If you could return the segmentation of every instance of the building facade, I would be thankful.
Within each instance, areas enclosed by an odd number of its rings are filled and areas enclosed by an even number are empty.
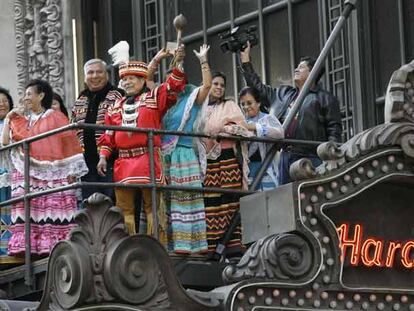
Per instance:
[[[256,25],[259,42],[252,50],[252,57],[254,65],[264,82],[276,86],[285,83],[291,83],[293,70],[301,57],[306,55],[317,56],[325,43],[344,7],[344,0],[125,0],[90,1],[82,1],[89,6],[90,13],[85,16],[97,15],[97,19],[93,22],[87,19],[82,22],[90,36],[94,33],[103,36],[95,46],[97,54],[106,57],[106,50],[120,39],[128,40],[132,47],[134,56],[139,59],[148,60],[168,41],[176,41],[176,33],[172,22],[175,16],[182,12],[187,18],[188,22],[183,39],[187,47],[186,70],[192,83],[201,82],[201,75],[192,51],[205,42],[211,45],[210,60],[213,69],[222,71],[228,75],[228,95],[236,97],[244,82],[238,70],[236,56],[230,53],[224,55],[220,49],[219,34],[235,26],[239,26],[243,29],[251,25]],[[356,133],[383,121],[384,94],[392,71],[414,58],[414,42],[413,38],[414,26],[414,3],[410,0],[366,0],[358,2],[357,9],[352,14],[342,34],[336,42],[326,63],[325,86],[340,99],[344,130],[343,141],[347,140]],[[91,39],[84,47],[84,55],[91,53]]]
[[[147,61],[168,41],[176,41],[176,32],[173,26],[173,18],[181,12],[187,18],[188,24],[184,31],[183,40],[187,47],[187,57],[185,67],[191,82],[197,85],[201,80],[201,74],[192,50],[204,43],[211,44],[210,61],[212,69],[222,71],[228,76],[227,96],[237,97],[237,93],[245,85],[238,68],[236,54],[222,52],[220,48],[221,40],[218,35],[238,25],[242,29],[252,25],[257,26],[258,45],[252,48],[252,60],[255,68],[264,82],[273,86],[291,82],[293,70],[302,56],[318,56],[344,7],[345,0],[16,0],[1,3],[16,15],[14,25],[7,24],[0,32],[11,44],[16,46],[15,53],[7,58],[6,72],[0,83],[14,88],[17,80],[18,95],[21,95],[25,84],[32,77],[42,77],[49,80],[58,92],[65,96],[67,105],[71,106],[77,93],[83,88],[83,63],[90,58],[99,57],[111,62],[106,51],[120,40],[128,40],[133,58]],[[384,96],[391,72],[414,58],[414,2],[410,0],[360,0],[326,61],[326,73],[323,79],[325,86],[340,99],[344,132],[343,137],[344,141],[361,131],[383,121]],[[168,64],[164,63],[157,79],[162,79],[164,70]],[[10,68],[10,59],[16,59],[16,68]],[[112,79],[116,82],[116,71],[112,68]],[[8,37],[15,32],[15,41]]]

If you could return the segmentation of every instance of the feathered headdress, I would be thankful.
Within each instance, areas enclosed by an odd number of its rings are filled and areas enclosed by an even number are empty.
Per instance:
[[[147,77],[148,67],[146,63],[138,61],[129,61],[129,44],[125,41],[121,41],[108,50],[108,53],[111,55],[114,66],[119,65],[119,75],[121,79],[127,75],[133,75],[140,76],[145,78]]]
[[[125,41],[120,41],[115,45],[108,50],[108,54],[111,56],[114,67],[123,63],[128,63],[129,61],[129,44]]]

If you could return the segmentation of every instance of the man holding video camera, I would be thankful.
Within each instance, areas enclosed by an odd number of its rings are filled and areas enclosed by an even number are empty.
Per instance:
[[[304,100],[298,112],[288,127],[285,131],[285,137],[289,139],[295,139],[315,141],[325,141],[332,140],[338,142],[341,140],[342,127],[339,103],[336,97],[325,89],[318,83],[324,72],[322,69],[319,75]],[[283,85],[276,88],[264,84],[253,68],[250,58],[250,43],[248,42],[246,48],[240,52],[241,64],[241,69],[247,85],[257,90],[262,98],[264,107],[270,109],[271,107],[279,121],[283,122],[287,116],[312,69],[315,64],[316,60],[310,57],[303,57],[294,72],[294,86],[287,85]],[[283,147],[280,158],[278,169],[278,181],[280,185],[288,183],[291,181],[289,173],[289,169],[292,163],[302,158],[306,158],[310,159],[315,167],[321,164],[321,161],[317,155],[315,147],[307,146],[294,145]]]

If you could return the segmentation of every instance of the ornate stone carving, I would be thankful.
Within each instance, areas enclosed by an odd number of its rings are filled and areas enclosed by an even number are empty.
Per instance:
[[[27,82],[27,64],[28,60],[24,33],[25,31],[25,26],[24,17],[26,14],[26,6],[24,0],[15,0],[14,3],[15,25],[16,47],[16,63],[17,69],[18,89],[18,93],[20,98],[23,94],[24,88]]]
[[[29,80],[38,78],[49,81],[55,92],[63,96],[64,80],[63,45],[61,16],[62,18],[61,5],[61,0],[38,0],[34,1],[24,0],[15,0],[15,7],[16,46],[17,60],[18,86],[18,94],[22,97],[25,86]]]
[[[152,310],[156,305],[157,310],[216,310],[215,307],[200,303],[190,298],[181,287],[176,277],[168,255],[159,242],[148,236],[129,236],[126,231],[122,214],[119,208],[113,206],[109,198],[99,193],[95,193],[85,201],[86,209],[81,211],[76,215],[75,220],[79,227],[72,230],[69,241],[60,241],[54,248],[50,256],[44,292],[41,302],[37,310],[71,310],[83,306],[88,306],[89,310],[98,310],[104,303],[110,303],[119,310]]]
[[[293,180],[299,180],[303,179],[312,178],[316,176],[316,172],[311,161],[306,158],[304,158],[294,162],[291,166],[289,172],[292,179]]]
[[[317,172],[321,175],[341,167],[345,164],[353,161],[367,154],[383,148],[387,148],[396,146],[401,148],[407,157],[414,159],[414,124],[410,123],[386,123],[362,132],[355,136],[340,147],[331,153],[325,151],[333,148],[330,142],[322,144],[318,147],[318,155],[325,161],[322,165],[318,167]]]
[[[297,280],[306,276],[311,270],[315,263],[314,257],[309,242],[305,240],[302,236],[295,234],[280,234],[266,237],[254,243],[247,251],[237,265],[226,267],[223,273],[223,277],[226,282],[233,282],[240,281],[244,279],[255,279],[270,280],[274,281],[279,280]]]
[[[414,60],[411,63],[404,65],[399,69],[394,72],[390,80],[387,91],[386,96],[384,114],[385,112],[385,122],[414,122]]]

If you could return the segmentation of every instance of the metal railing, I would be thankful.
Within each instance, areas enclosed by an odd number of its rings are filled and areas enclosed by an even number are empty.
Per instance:
[[[92,187],[102,188],[113,187],[126,188],[151,189],[152,209],[154,220],[154,228],[158,228],[156,199],[157,191],[183,191],[207,193],[207,192],[235,194],[241,196],[251,194],[260,182],[277,149],[290,145],[298,145],[315,147],[322,142],[288,139],[279,139],[255,137],[246,137],[227,135],[208,135],[201,133],[197,133],[145,128],[137,128],[118,126],[109,126],[81,123],[75,123],[43,133],[0,148],[0,152],[6,152],[14,148],[22,147],[24,152],[24,195],[1,202],[0,207],[18,203],[22,201],[24,205],[25,225],[25,284],[30,287],[34,285],[32,271],[30,233],[30,200],[34,198],[54,193],[72,189]],[[147,140],[149,153],[150,177],[150,183],[146,184],[130,184],[111,182],[86,182],[78,181],[71,184],[51,189],[30,193],[30,143],[37,141],[56,134],[77,129],[105,130],[134,132],[147,134]],[[237,141],[252,141],[273,144],[261,166],[249,190],[233,189],[226,189],[214,187],[197,187],[164,185],[156,183],[154,155],[154,135],[170,135],[196,137],[232,140]],[[156,235],[159,233],[155,229]]]

